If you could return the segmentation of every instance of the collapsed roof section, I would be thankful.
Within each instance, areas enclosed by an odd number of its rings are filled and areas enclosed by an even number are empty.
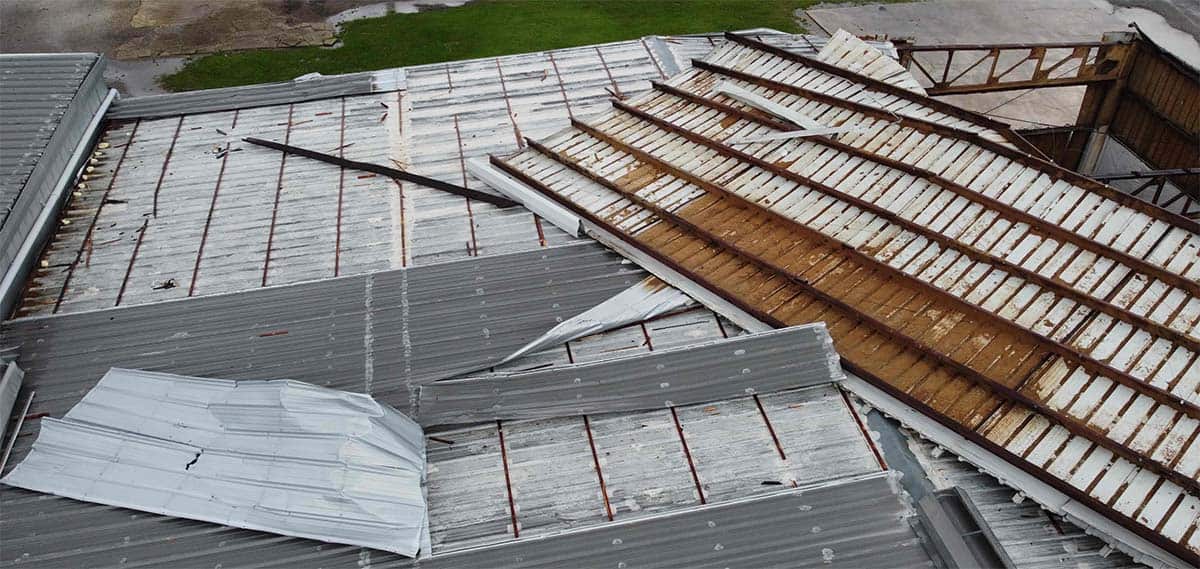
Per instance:
[[[1129,542],[1156,544],[1150,560],[1200,559],[1200,483],[1200,422],[1197,324],[1200,318],[1200,236],[1193,221],[1165,212],[1016,150],[1022,143],[1002,126],[902,88],[732,33],[727,44],[647,95],[614,103],[614,110],[547,139],[495,164],[580,216],[762,321],[776,326],[826,320],[849,371],[1129,529]],[[769,106],[715,92],[724,81],[827,127],[853,127],[835,138],[805,131]],[[799,136],[769,142],[737,143],[736,138],[784,132]]]

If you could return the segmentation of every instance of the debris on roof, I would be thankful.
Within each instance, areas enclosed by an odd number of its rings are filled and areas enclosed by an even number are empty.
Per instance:
[[[650,93],[613,103],[614,110],[592,119],[571,121],[573,127],[494,164],[580,216],[764,322],[777,326],[825,320],[849,370],[905,404],[933,418],[1125,527],[1132,539],[1154,543],[1156,560],[1200,559],[1200,497],[1199,407],[1200,235],[1194,223],[1019,151],[1022,143],[1005,126],[905,89],[741,35],[727,34],[730,41]],[[725,140],[797,129],[713,89],[725,80],[832,127],[854,124],[865,131],[734,146]]]
[[[425,442],[421,428],[407,417],[367,396],[290,381],[228,381],[112,368],[62,419],[43,418],[39,435],[25,459],[0,480],[4,484],[81,500],[299,537],[370,547],[415,557],[429,527],[422,486],[425,474]]]
[[[504,358],[497,366],[529,354],[541,351],[549,347],[564,344],[572,340],[655,318],[694,306],[696,302],[677,289],[670,287],[655,277],[648,277],[631,287],[575,316],[566,319],[545,333]]]
[[[528,54],[122,101],[111,111],[87,187],[79,189],[33,276],[17,319],[0,325],[0,348],[16,347],[32,402],[13,436],[13,463],[36,465],[55,436],[80,425],[71,410],[111,365],[242,381],[289,377],[391,406],[424,425],[426,526],[418,545],[421,565],[469,566],[657,563],[665,558],[690,564],[946,565],[931,540],[956,538],[998,518],[989,510],[966,529],[921,527],[848,389],[1057,513],[1153,565],[1168,565],[1195,552],[1195,421],[1198,231],[1193,224],[1029,155],[1036,150],[1002,123],[926,97],[887,43],[753,31],[745,34],[660,37]],[[384,545],[339,545],[100,505],[5,486],[0,495],[0,562],[58,565],[205,565],[416,566]],[[510,209],[388,177],[393,169],[525,203]],[[311,150],[334,163],[296,158],[242,143],[249,136]],[[1024,530],[997,539],[1011,555]],[[1011,556],[1021,569],[1041,561],[1035,553]]]

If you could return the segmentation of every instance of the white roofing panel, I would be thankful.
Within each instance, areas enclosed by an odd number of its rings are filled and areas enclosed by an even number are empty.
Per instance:
[[[27,458],[0,481],[12,486],[98,503],[336,543],[359,545],[415,556],[429,525],[422,485],[425,473],[424,433],[415,422],[369,396],[328,389],[293,381],[227,381],[114,368],[62,419],[43,418],[39,436]]]

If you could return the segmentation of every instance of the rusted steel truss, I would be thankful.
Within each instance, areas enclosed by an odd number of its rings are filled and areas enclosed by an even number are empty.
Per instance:
[[[1020,89],[1082,85],[1111,81],[1120,77],[1122,65],[1132,46],[1127,40],[1106,42],[930,45],[926,46],[897,45],[901,63],[924,85],[929,95],[946,95],[1003,91]]]

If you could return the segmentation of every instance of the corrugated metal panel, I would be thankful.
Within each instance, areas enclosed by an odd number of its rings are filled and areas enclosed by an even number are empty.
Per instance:
[[[103,61],[95,54],[42,54],[20,55],[0,54],[0,137],[0,273],[8,268],[62,173],[71,166],[68,161],[84,135],[87,126],[104,99],[106,90],[100,72],[91,73],[93,69],[103,69]]]
[[[439,567],[491,567],[519,568],[554,567],[931,567],[934,563],[907,522],[911,511],[903,504],[889,475],[883,474],[856,481],[816,485],[732,503],[699,508],[625,524],[608,525],[593,530],[568,533],[535,541],[514,543],[434,558],[431,565]]]
[[[417,417],[423,425],[477,422],[501,419],[534,419],[569,415],[662,409],[675,405],[688,405],[838,381],[842,376],[836,352],[823,324],[814,324],[672,349],[659,350],[649,354],[521,373],[435,382],[419,388]]]
[[[880,466],[839,390],[829,385],[651,412],[610,414],[503,423],[432,432],[429,442],[431,528],[435,555],[477,544],[512,541],[513,506],[522,541],[562,530],[609,524],[598,478],[602,478],[616,522],[692,507],[703,500],[714,503],[772,492],[781,485],[805,484],[877,471]],[[406,562],[391,554],[284,538],[196,522],[135,513],[5,488],[0,494],[0,532],[6,536],[2,560],[68,566],[258,565],[309,566],[389,566]],[[585,362],[682,346],[739,333],[706,310],[693,310],[570,342],[563,348],[508,363],[513,370],[550,363]],[[225,355],[223,376],[259,377],[244,356],[224,347],[208,349]],[[166,366],[199,366],[160,347],[144,343],[127,348]],[[279,361],[291,353],[327,352],[326,348],[296,348],[264,355]],[[356,390],[361,378],[348,369],[337,385]],[[298,357],[294,369],[315,368],[315,375],[331,373]],[[223,297],[160,305],[196,305],[199,313],[210,312],[200,305]],[[94,341],[80,338],[68,343],[79,348]],[[80,319],[90,315],[67,315],[46,321]],[[126,310],[105,310],[95,315],[119,315]],[[47,382],[54,376],[40,373],[34,381]],[[511,485],[505,485],[505,464],[511,474]],[[107,351],[99,351],[95,359],[108,360]],[[244,338],[231,323],[235,341]],[[508,462],[501,450],[500,430]],[[82,392],[86,383],[72,386]],[[173,331],[157,331],[161,338]]]
[[[62,419],[43,418],[40,432],[28,456],[1,480],[4,484],[85,501],[335,543],[359,545],[415,557],[427,528],[427,512],[421,487],[426,472],[423,430],[412,420],[367,396],[290,381],[229,381],[112,368]]]
[[[329,387],[373,394],[403,410],[409,403],[409,382],[423,382],[489,366],[567,317],[584,310],[640,280],[645,274],[594,244],[581,244],[532,252],[473,260],[139,307],[12,321],[0,328],[5,344],[20,346],[20,363],[26,370],[26,380],[38,390],[33,412],[64,413],[100,375],[113,366],[233,379],[289,378]]]
[[[1022,461],[1084,492],[1126,525],[1196,551],[1198,501],[1182,487],[1194,487],[1200,465],[1189,450],[1197,438],[1197,339],[1200,236],[1165,213],[1139,209],[1081,180],[1015,153],[985,121],[766,49],[738,45],[719,48],[706,60],[717,66],[685,72],[670,82],[681,90],[648,95],[585,127],[553,136],[543,146],[508,159],[508,169],[544,186],[544,192],[707,279],[727,294],[785,324],[825,318],[849,361],[869,366],[919,402],[985,435]],[[833,141],[816,138],[729,147],[730,138],[776,132],[781,128],[712,93],[721,76],[831,126],[850,124],[860,128]],[[946,356],[946,362],[977,375],[957,375],[921,364],[897,375],[875,347],[909,340],[906,348]],[[882,333],[862,331],[864,313]],[[1026,400],[1050,411],[1031,414]]]

